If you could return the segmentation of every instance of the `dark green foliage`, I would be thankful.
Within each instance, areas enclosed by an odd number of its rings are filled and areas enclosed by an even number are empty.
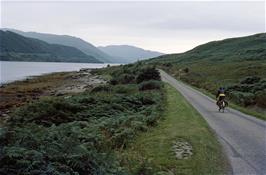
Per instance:
[[[256,102],[259,107],[265,108],[266,106],[266,89],[265,91],[266,87],[264,90],[256,92],[255,97],[256,95],[255,100]]]
[[[107,85],[100,85],[96,87],[91,90],[92,93],[101,92],[110,92],[111,90],[111,86]]]
[[[135,92],[139,89],[137,89],[137,85],[133,84],[129,84],[131,85],[119,85],[113,86],[112,91],[113,89],[114,93],[117,93],[122,94],[120,93],[124,94],[122,93],[126,94]]]
[[[139,90],[142,91],[148,90],[161,89],[163,85],[160,81],[154,80],[148,80],[150,81],[145,81],[139,84]]]
[[[254,76],[249,76],[251,77],[246,77],[239,83],[242,84],[252,84],[257,83],[262,79],[260,77]]]
[[[153,66],[150,66],[144,65],[140,62],[137,62],[139,63],[126,65],[122,67],[121,66],[109,68],[110,69],[107,68],[99,71],[105,71],[109,72],[112,76],[113,77],[110,81],[110,84],[114,85],[121,84],[127,84],[140,83],[144,81],[153,80],[160,80],[160,74],[158,70]]]
[[[172,67],[174,65],[170,63],[163,63],[162,65],[166,67]]]
[[[79,174],[83,175],[92,174],[98,174],[98,172],[103,172],[100,174],[111,174],[122,173],[122,169],[118,169],[119,165],[118,162],[114,161],[114,155],[111,153],[105,152],[100,146],[103,141],[98,127],[94,127],[87,122],[73,122],[71,123],[63,124],[57,127],[53,125],[53,126],[47,128],[36,124],[29,124],[25,127],[10,129],[8,144],[3,149],[3,155],[0,160],[0,172],[5,173],[10,175],[15,174]]]
[[[82,109],[83,107],[76,103],[71,103],[68,101],[61,98],[53,98],[51,99],[47,99],[33,103],[30,104],[24,107],[19,108],[14,114],[12,114],[11,120],[12,124],[22,125],[26,123],[32,122],[46,126],[50,126],[53,124],[58,125],[62,123],[73,121],[76,119],[75,113],[76,113]]]
[[[233,91],[229,93],[229,98],[230,96],[231,100],[235,101],[235,102],[244,106],[254,105],[255,103],[255,95],[251,93],[238,91]]]
[[[95,88],[90,92],[86,92],[66,98],[62,97],[46,98],[24,106],[18,109],[12,114],[7,127],[0,130],[0,174],[18,175],[29,174],[48,174],[73,175],[108,174],[112,175],[127,174],[127,170],[121,167],[119,159],[116,155],[114,150],[120,150],[124,148],[141,132],[147,131],[148,127],[156,125],[161,114],[164,97],[163,89],[156,86],[161,82],[153,81],[149,81],[156,84],[152,91],[138,91],[138,84],[103,85]],[[131,67],[127,67],[122,70],[116,70],[125,72],[130,75]]]
[[[260,107],[266,107],[265,103],[266,99],[265,93],[266,85],[266,80],[264,80],[259,77],[254,76],[250,77],[250,76],[243,79],[237,84],[232,85],[227,87],[227,90],[230,98],[234,101],[241,105],[246,106],[256,105]]]
[[[119,84],[125,84],[134,83],[135,81],[135,76],[131,74],[125,73],[120,75],[116,77],[114,77],[114,78],[110,80],[110,84],[114,85]]]
[[[160,75],[159,71],[154,68],[156,67],[148,67],[143,69],[142,69],[138,75],[136,79],[137,83],[140,83],[144,81],[153,80],[160,80]]]
[[[189,71],[189,68],[186,67],[183,71],[186,73],[190,72]]]

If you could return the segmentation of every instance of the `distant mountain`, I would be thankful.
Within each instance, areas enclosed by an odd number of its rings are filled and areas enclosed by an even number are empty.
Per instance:
[[[34,38],[45,41],[46,42],[52,44],[57,44],[74,47],[80,50],[86,54],[92,56],[98,60],[99,60],[106,63],[112,62],[112,60],[111,56],[108,55],[100,50],[96,47],[89,43],[79,38],[71,36],[65,35],[59,35],[42,33],[32,32],[24,32],[19,30],[11,29],[5,29],[3,30],[8,30],[16,33],[26,37]]]
[[[65,46],[57,44],[49,44],[43,41],[37,39],[25,37],[16,33],[8,31],[4,31],[0,30],[0,60],[9,61],[39,61],[62,62],[75,62],[98,63],[100,62],[92,56],[87,55],[81,51],[73,47]]]
[[[98,47],[100,50],[113,57],[114,62],[125,63],[129,63],[150,58],[156,57],[164,54],[159,52],[154,51],[146,50],[133,46],[125,45],[108,45],[110,46],[101,47],[103,46]]]

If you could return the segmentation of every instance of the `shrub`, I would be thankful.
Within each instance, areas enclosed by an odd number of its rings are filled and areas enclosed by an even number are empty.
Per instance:
[[[134,83],[135,81],[135,77],[134,75],[125,73],[126,74],[122,74],[117,77],[115,77],[110,80],[110,84],[114,85],[121,84],[127,84]]]
[[[153,80],[161,80],[160,74],[158,70],[155,69],[155,67],[149,67],[142,69],[138,75],[136,79],[138,84],[139,83],[140,83],[144,81]]]
[[[114,149],[123,149],[128,143],[142,131],[146,131],[148,127],[156,124],[162,110],[162,102],[164,95],[161,82],[153,80],[136,84],[135,80],[139,67],[143,64],[123,66],[123,70],[120,66],[110,69],[104,69],[117,75],[115,79],[119,85],[103,85],[95,87],[90,92],[86,92],[74,95],[68,98],[58,97],[38,100],[34,103],[25,105],[12,114],[11,118],[8,122],[8,127],[4,129],[0,129],[0,145],[1,149],[0,164],[0,174],[53,174],[72,175],[76,174],[85,175],[107,174],[114,175],[127,173],[120,163],[119,159],[116,155]],[[138,85],[142,90],[153,89],[153,91],[138,91]],[[96,93],[98,92],[109,92],[107,93]],[[104,70],[97,70],[96,73]],[[148,77],[145,74],[144,79]],[[135,84],[127,84],[133,82]]]
[[[254,77],[247,77],[244,79],[238,84],[231,85],[227,87],[227,91],[228,91],[230,96],[232,100],[239,104],[244,106],[257,105],[262,108],[265,104],[264,100],[265,98],[264,93],[264,89],[266,89],[266,82],[265,80],[258,77],[252,76]]]
[[[135,76],[131,74],[123,74],[119,77],[120,79],[120,83],[123,84],[128,84],[136,82],[135,81]]]
[[[94,87],[91,91],[92,93],[101,92],[110,92],[111,90],[111,86],[107,85],[101,85]]]
[[[117,85],[112,87],[114,88],[112,88],[115,93],[123,94],[132,93],[137,91],[137,86],[132,84],[133,85]]]
[[[172,67],[174,65],[171,63],[163,63],[162,65],[166,67]]]
[[[190,72],[189,71],[189,67],[188,69],[187,67],[182,70],[186,73]]]
[[[266,108],[266,90],[262,90],[264,91],[258,91],[256,94],[256,100],[255,98],[256,102],[256,103],[259,107]]]
[[[243,105],[244,106],[248,106],[256,104],[255,99],[255,95],[253,93],[249,93],[237,91],[233,91],[229,93],[229,96],[231,99],[239,104]]]
[[[69,101],[63,100],[63,98],[52,98],[50,99],[46,99],[24,106],[20,108],[12,114],[12,118],[11,116],[10,121],[11,123],[20,125],[25,123],[32,122],[46,126],[50,126],[53,124],[57,125],[61,123],[64,123],[72,121],[76,119],[75,115],[74,114],[81,110],[82,106],[79,105],[74,103],[70,103]]]
[[[13,132],[13,136],[9,138],[12,145],[6,146],[3,149],[3,154],[0,160],[0,172],[6,174],[12,175],[19,174],[76,174],[84,175],[89,174],[97,174],[101,172],[100,174],[124,174],[122,170],[117,162],[113,154],[105,155],[98,145],[102,140],[101,135],[93,135],[91,131],[92,130],[87,122],[74,122],[72,123],[64,124],[57,127],[53,126],[48,128],[42,127],[32,124],[25,128],[16,128],[9,132]]]
[[[116,85],[119,84],[119,80],[116,78],[112,78],[109,83],[112,85]]]
[[[253,84],[258,82],[262,79],[259,77],[254,76],[251,76],[247,77],[241,80],[240,83],[241,84]]]
[[[150,81],[145,81],[139,84],[139,90],[142,91],[148,90],[161,89],[162,87],[162,83],[160,81],[152,80],[148,80]]]

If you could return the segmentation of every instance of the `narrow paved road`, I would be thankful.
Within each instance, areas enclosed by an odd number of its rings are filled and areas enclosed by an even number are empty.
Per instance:
[[[218,110],[214,100],[194,89],[178,81],[171,76],[164,72],[165,71],[160,70],[162,80],[168,83],[178,90],[192,105],[205,119],[213,130],[214,130],[223,146],[228,157],[231,165],[233,174],[240,175],[266,175],[266,122],[253,117],[242,113],[236,110],[229,108],[223,113],[218,112]]]

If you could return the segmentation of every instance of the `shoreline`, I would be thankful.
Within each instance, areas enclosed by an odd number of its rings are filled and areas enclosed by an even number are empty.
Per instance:
[[[115,66],[120,64],[102,63],[101,64],[95,63],[79,63],[57,62],[28,62],[6,61],[0,61],[1,72],[0,76],[0,86],[8,84],[18,80],[20,81],[24,80],[29,79],[32,77],[40,76],[52,73],[61,72],[69,72],[78,71],[82,69],[86,69],[103,68],[108,66]]]
[[[83,68],[78,71],[64,72],[57,72],[49,73],[41,75],[28,77],[23,80],[18,80],[10,82],[11,83],[1,84],[0,89],[0,95],[1,99],[0,104],[0,125],[6,121],[9,117],[10,112],[23,105],[32,102],[41,98],[56,96],[70,95],[83,92],[89,90],[98,85],[106,83],[104,79],[98,75],[92,73],[93,68]]]

